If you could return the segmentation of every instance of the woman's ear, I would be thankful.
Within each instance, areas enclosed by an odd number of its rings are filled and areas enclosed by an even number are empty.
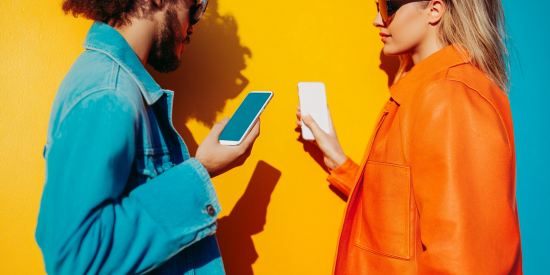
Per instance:
[[[430,10],[428,19],[430,24],[434,25],[438,24],[441,20],[445,11],[445,4],[443,0],[432,0],[429,7]]]

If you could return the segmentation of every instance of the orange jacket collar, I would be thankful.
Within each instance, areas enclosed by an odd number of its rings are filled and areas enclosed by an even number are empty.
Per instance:
[[[405,88],[417,80],[436,73],[448,68],[465,63],[469,63],[469,57],[465,49],[459,54],[459,46],[450,45],[426,58],[417,64],[403,77],[390,88],[390,93],[393,98],[400,106],[404,99],[406,91],[411,91],[411,89]]]

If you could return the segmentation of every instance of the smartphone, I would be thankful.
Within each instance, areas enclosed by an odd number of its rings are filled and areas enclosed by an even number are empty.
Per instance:
[[[219,138],[220,145],[240,145],[250,131],[260,115],[263,111],[273,96],[273,92],[269,91],[255,91],[249,93],[233,115],[222,132]]]
[[[329,134],[329,119],[328,110],[325,87],[324,83],[320,82],[298,82],[299,100],[302,113],[308,112],[323,131]],[[306,140],[316,140],[311,130],[304,124],[302,124],[302,137]]]

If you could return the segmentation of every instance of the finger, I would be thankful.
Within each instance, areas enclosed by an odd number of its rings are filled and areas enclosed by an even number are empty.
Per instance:
[[[225,118],[218,122],[214,124],[214,125],[211,130],[212,133],[212,131],[216,132],[220,132],[224,129],[227,124],[230,118],[226,117]]]
[[[329,130],[330,134],[336,135],[334,134],[336,134],[333,123],[330,110],[328,106],[327,105],[327,109],[329,121]]]
[[[259,136],[261,132],[260,122],[260,118],[258,118],[254,125],[252,130],[254,130],[255,127],[257,127],[257,136]]]
[[[316,139],[321,138],[326,134],[318,125],[309,113],[304,112],[302,118],[302,122],[308,127],[309,127]]]
[[[259,135],[260,131],[260,119],[258,119],[253,127],[245,139],[241,144],[240,146],[243,146],[248,148],[256,139]]]
[[[298,127],[302,127],[302,123],[299,119],[297,122],[296,120],[296,123]]]
[[[247,149],[245,153],[241,158],[245,158],[244,159],[243,161],[247,159],[251,154],[253,146],[253,145],[251,146]]]
[[[229,120],[228,116],[220,121],[216,123],[215,123],[210,132],[206,138],[207,139],[219,139],[219,137],[226,126]]]
[[[299,120],[301,120],[301,115],[302,117],[301,112],[297,112],[296,115]]]
[[[252,146],[248,147],[234,162],[237,166],[239,166],[245,163],[246,160],[250,157],[253,145],[252,143]]]
[[[299,111],[301,111],[301,106],[298,106],[295,108]]]

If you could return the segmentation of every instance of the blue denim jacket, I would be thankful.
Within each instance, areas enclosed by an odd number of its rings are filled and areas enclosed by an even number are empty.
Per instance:
[[[87,36],[84,45],[86,49],[78,58],[60,85],[52,108],[44,154],[46,162],[46,181],[42,197],[35,238],[42,251],[46,269],[49,274],[138,274],[150,272],[154,274],[225,274],[215,235],[217,215],[221,210],[216,193],[208,173],[201,163],[190,157],[185,144],[172,125],[172,112],[173,92],[161,89],[147,72],[130,46],[116,30],[103,23],[94,23]]]

